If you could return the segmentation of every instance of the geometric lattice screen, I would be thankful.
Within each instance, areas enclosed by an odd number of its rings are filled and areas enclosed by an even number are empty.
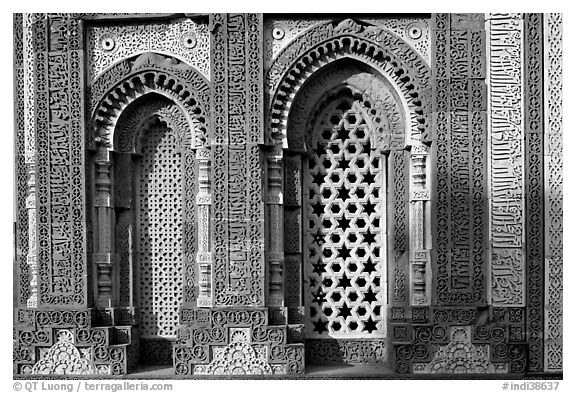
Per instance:
[[[309,157],[305,180],[306,219],[304,228],[306,249],[304,254],[307,282],[307,319],[306,334],[307,338],[377,338],[385,336],[385,289],[385,241],[384,192],[382,186],[384,173],[382,156],[371,148],[370,132],[362,102],[346,96],[335,100],[324,109],[316,125],[314,142]]]
[[[182,237],[182,174],[180,154],[176,153],[177,146],[175,133],[164,126],[158,125],[149,130],[142,143],[142,156],[138,167],[137,184],[137,223],[139,256],[137,270],[138,297],[141,316],[141,335],[145,337],[175,337],[178,320],[178,310],[182,300],[182,272],[183,268]]]

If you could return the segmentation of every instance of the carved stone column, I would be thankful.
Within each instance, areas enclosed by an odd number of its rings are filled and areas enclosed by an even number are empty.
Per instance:
[[[93,261],[96,268],[96,307],[111,307],[115,306],[114,292],[112,276],[115,263],[115,255],[113,251],[114,237],[114,211],[112,194],[111,189],[111,173],[110,175],[111,161],[110,153],[106,148],[100,147],[99,151],[95,160],[95,197],[94,201],[95,215],[95,222],[97,226],[95,251],[93,255]]]
[[[197,261],[199,269],[199,295],[197,301],[197,307],[212,307],[213,303],[212,264],[212,254],[210,250],[210,210],[212,202],[210,183],[210,168],[211,152],[207,149],[200,149],[196,151],[196,156],[198,163],[198,193],[196,199],[196,203],[198,211],[198,246]]]
[[[430,200],[430,194],[426,184],[426,166],[428,155],[428,148],[422,145],[418,146],[413,146],[411,152],[411,172],[410,213],[410,297],[411,305],[426,305],[430,304],[430,298],[428,294],[427,282],[430,278],[427,274],[427,269],[429,269],[430,254],[426,246],[426,217],[426,206]]]
[[[268,237],[267,257],[269,268],[268,295],[267,306],[280,307],[284,306],[284,245],[283,220],[284,214],[283,210],[282,175],[282,157],[281,152],[276,150],[268,154],[266,158],[267,168],[267,187],[265,197],[265,203],[267,207],[267,221]]]

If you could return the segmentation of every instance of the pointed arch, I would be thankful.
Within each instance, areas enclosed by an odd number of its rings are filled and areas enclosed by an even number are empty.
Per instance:
[[[93,206],[95,293],[97,307],[140,307],[140,321],[134,320],[139,326],[142,361],[146,363],[171,363],[173,341],[176,336],[179,310],[183,305],[195,303],[198,291],[196,258],[199,232],[207,236],[210,224],[204,220],[199,230],[196,218],[199,211],[209,209],[196,203],[200,177],[197,156],[201,157],[203,168],[210,168],[210,154],[207,138],[210,125],[209,108],[209,86],[204,77],[191,67],[172,58],[152,53],[145,53],[114,65],[93,82],[89,91],[90,128],[87,136],[88,144],[95,152],[92,163],[94,197]]]
[[[97,78],[90,87],[88,104],[91,128],[88,137],[89,146],[93,148],[100,145],[113,149],[114,133],[119,117],[131,103],[151,92],[162,95],[172,100],[184,113],[192,131],[192,144],[194,148],[207,147],[208,130],[210,126],[209,95],[209,83],[197,70],[175,59],[153,53],[146,53],[117,64]]]
[[[377,70],[394,89],[403,102],[403,106],[408,108],[410,123],[409,140],[421,141],[426,131],[427,125],[425,113],[429,112],[430,106],[429,95],[431,71],[429,67],[416,51],[400,38],[385,29],[348,19],[340,22],[331,22],[317,26],[304,33],[283,49],[272,63],[266,75],[265,83],[267,88],[266,142],[271,145],[286,145],[288,117],[296,96],[310,77],[323,67],[344,58],[355,59]]]

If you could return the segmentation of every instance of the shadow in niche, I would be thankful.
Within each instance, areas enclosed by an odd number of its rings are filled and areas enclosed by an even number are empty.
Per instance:
[[[393,370],[388,367],[384,354],[372,350],[365,340],[348,340],[344,343],[342,340],[330,339],[307,339],[305,347],[306,355],[306,369],[305,373],[312,376],[327,377],[367,377],[376,378],[394,374]],[[347,349],[345,353],[344,348],[345,345]]]
[[[337,366],[338,368],[353,367],[362,364],[384,364],[386,361],[386,355],[383,351],[385,346],[380,349],[374,349],[380,345],[385,343],[385,339],[306,339],[305,344],[306,365],[331,366]]]
[[[160,337],[142,337],[140,341],[140,363],[143,365],[172,365],[173,361],[172,357],[173,353],[173,346],[175,342],[175,339],[164,338]]]

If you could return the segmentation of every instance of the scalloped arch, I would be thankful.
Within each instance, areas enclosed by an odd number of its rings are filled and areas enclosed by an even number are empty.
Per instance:
[[[322,102],[330,101],[334,93],[344,88],[352,89],[361,101],[367,102],[368,108],[366,115],[372,120],[371,124],[375,125],[374,145],[384,150],[404,148],[406,130],[410,127],[404,114],[408,112],[408,108],[390,84],[385,79],[378,76],[376,71],[359,62],[346,62],[340,61],[334,62],[318,71],[310,78],[298,92],[290,109],[287,125],[287,135],[282,147],[295,151],[306,151],[310,143],[310,135],[305,132],[314,126],[310,122],[317,118],[318,111],[322,109]]]
[[[352,20],[348,19],[337,24],[333,22],[318,26],[305,32],[284,49],[274,61],[266,75],[266,85],[268,89],[268,109],[266,121],[266,144],[280,144],[286,137],[288,117],[296,96],[305,83],[319,70],[335,61],[345,58],[355,59],[377,70],[394,88],[404,102],[410,116],[410,130],[412,139],[419,139],[426,128],[425,113],[431,104],[427,98],[431,71],[423,59],[403,40],[391,33],[378,27],[361,25]]]
[[[153,53],[146,53],[119,63],[105,72],[90,86],[89,95],[89,106],[92,130],[89,138],[90,146],[99,145],[113,148],[114,135],[119,118],[126,109],[138,99],[151,93],[156,93],[163,96],[172,101],[181,109],[193,133],[192,142],[192,147],[204,147],[207,141],[210,124],[209,95],[209,84],[201,74],[188,65],[177,60]]]
[[[160,122],[176,132],[177,142],[179,149],[186,150],[193,148],[192,143],[192,135],[191,130],[187,127],[188,121],[181,109],[171,100],[159,95],[155,93],[150,93],[133,102],[121,115],[117,123],[113,143],[113,150],[123,153],[141,153],[141,145],[142,139],[151,127]]]

